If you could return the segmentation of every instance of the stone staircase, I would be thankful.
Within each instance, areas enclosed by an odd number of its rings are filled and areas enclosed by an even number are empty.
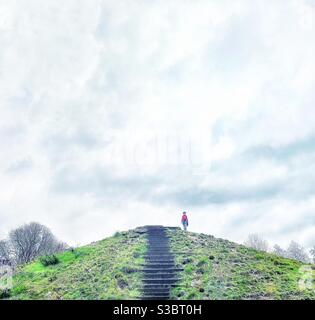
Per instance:
[[[143,266],[143,285],[141,289],[143,294],[141,299],[146,300],[165,300],[170,299],[170,291],[171,287],[174,287],[179,280],[178,276],[178,272],[183,270],[180,268],[176,268],[173,255],[170,251],[169,240],[166,234],[166,228],[161,226],[146,226],[148,242],[148,249],[145,258],[145,263]]]

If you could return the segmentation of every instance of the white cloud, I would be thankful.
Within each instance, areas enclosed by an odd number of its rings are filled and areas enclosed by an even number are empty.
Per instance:
[[[14,1],[0,0],[0,7],[0,191],[0,236],[19,223],[35,220],[48,224],[62,238],[73,243],[83,243],[98,239],[115,231],[144,224],[177,224],[182,207],[191,212],[192,229],[240,241],[247,232],[259,231],[272,240],[284,243],[293,237],[310,246],[312,226],[305,224],[313,207],[311,200],[314,192],[312,187],[315,119],[312,115],[314,99],[314,4],[310,1],[211,0],[183,1],[118,1],[104,0],[80,1],[74,0],[60,1],[18,0]],[[302,225],[297,231],[288,231],[298,220]]]

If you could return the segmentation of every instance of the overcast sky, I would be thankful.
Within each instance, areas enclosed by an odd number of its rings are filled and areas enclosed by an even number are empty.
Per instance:
[[[191,231],[202,232],[240,242],[250,233],[259,233],[270,241],[285,246],[292,238],[308,247],[315,244],[315,119],[314,113],[315,86],[315,1],[311,0],[118,0],[0,0],[0,238],[5,236],[10,229],[26,222],[37,221],[49,226],[58,237],[72,244],[82,244],[101,239],[115,232],[147,224],[179,225],[182,210],[188,211]]]

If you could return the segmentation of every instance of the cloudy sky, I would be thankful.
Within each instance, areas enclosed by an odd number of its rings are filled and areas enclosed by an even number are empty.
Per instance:
[[[308,247],[315,244],[315,118],[314,113],[315,91],[315,1],[311,0],[89,0],[0,0],[0,237],[5,237],[10,229],[26,222],[37,221],[47,225],[62,239],[72,244],[83,244],[112,234],[116,231],[148,224],[178,225],[182,210],[188,211],[192,231],[202,232],[240,242],[250,233],[260,233],[272,243],[285,245],[293,239]]]

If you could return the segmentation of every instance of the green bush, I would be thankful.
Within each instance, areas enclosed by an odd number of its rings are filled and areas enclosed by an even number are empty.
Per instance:
[[[42,265],[46,267],[46,266],[55,265],[59,263],[59,259],[54,255],[46,255],[48,256],[44,256],[40,258],[40,263],[41,261]]]
[[[5,299],[10,298],[11,294],[11,290],[9,289],[0,289],[0,299]]]

